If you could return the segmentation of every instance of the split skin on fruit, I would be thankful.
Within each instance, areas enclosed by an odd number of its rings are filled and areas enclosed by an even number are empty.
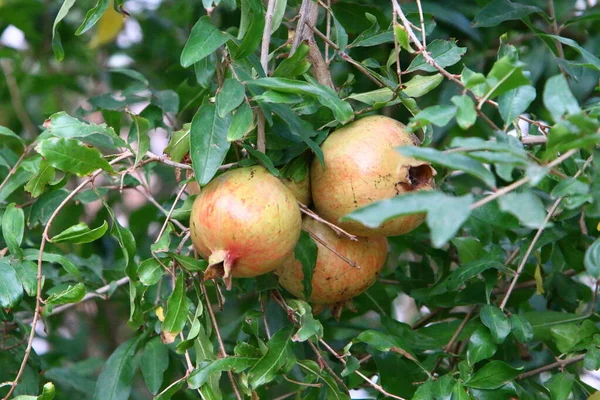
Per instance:
[[[374,202],[418,190],[432,190],[434,186],[433,177],[435,172],[428,163],[404,156],[397,151],[396,147],[419,145],[418,139],[400,122],[384,116],[370,116],[358,120],[331,133],[322,146],[325,162],[325,169],[314,159],[311,168],[311,189],[314,206],[321,217],[355,235],[362,236],[393,236],[405,234],[416,228],[424,221],[425,214],[406,215],[387,221],[377,228],[369,228],[355,221],[340,222],[339,219],[350,212]]]
[[[264,168],[259,166],[251,166],[228,171],[213,179],[200,193],[196,198],[193,205],[190,220],[191,239],[196,250],[210,263],[204,275],[205,279],[223,278],[230,289],[232,277],[253,277],[267,273],[280,266],[293,253],[301,231],[301,214],[295,197],[281,182]]]
[[[318,250],[317,261],[313,272],[311,297],[307,300],[318,308],[323,305],[328,305],[334,308],[339,305],[343,304],[367,290],[376,280],[386,261],[388,252],[387,241],[385,237],[360,237],[355,241],[338,235],[326,225],[313,219],[305,217],[302,224],[303,229],[315,237]],[[303,293],[303,274],[301,262],[292,256],[279,268],[275,272],[278,276],[281,286],[298,298],[305,299]],[[351,266],[347,260],[351,261],[357,266]]]

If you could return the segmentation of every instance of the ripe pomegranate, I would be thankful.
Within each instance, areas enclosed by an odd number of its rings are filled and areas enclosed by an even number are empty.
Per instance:
[[[190,219],[191,239],[197,251],[208,260],[209,266],[205,273],[205,280],[223,277],[229,289],[232,277],[252,277],[267,273],[280,266],[293,252],[301,231],[301,215],[297,202],[293,195],[280,181],[261,166],[252,166],[228,171],[212,180],[201,192],[194,201]]]
[[[373,284],[384,265],[387,257],[387,241],[385,237],[361,237],[356,241],[338,235],[326,225],[311,218],[305,217],[301,227],[314,238],[318,248],[317,262],[313,272],[311,297],[308,301],[316,305],[327,305],[334,306],[343,303],[364,292]],[[275,271],[279,278],[279,282],[285,289],[298,298],[303,298],[303,280],[302,263],[291,256],[283,265]],[[357,266],[351,266],[349,262],[353,263]]]
[[[434,171],[429,164],[400,154],[395,148],[401,146],[418,145],[418,139],[396,120],[383,116],[370,116],[358,120],[335,131],[325,140],[322,146],[326,166],[324,170],[317,159],[313,160],[311,170],[311,184],[313,201],[318,214],[325,219],[358,236],[391,236],[404,234],[414,229],[424,221],[425,215],[421,214],[406,215],[387,221],[377,228],[368,228],[356,221],[339,222],[339,218],[361,207],[376,201],[392,197],[416,190],[432,190]]]

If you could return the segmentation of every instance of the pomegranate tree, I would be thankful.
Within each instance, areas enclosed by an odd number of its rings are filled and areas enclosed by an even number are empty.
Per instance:
[[[343,303],[364,292],[373,284],[384,265],[387,257],[387,241],[385,237],[362,237],[355,241],[339,236],[330,228],[324,224],[307,217],[303,220],[302,227],[314,238],[318,248],[317,262],[313,272],[311,297],[307,300],[316,305],[327,305],[334,306]],[[302,263],[291,256],[282,266],[276,270],[281,286],[298,298],[303,298],[303,278]]]
[[[190,221],[191,238],[195,248],[210,264],[205,273],[205,279],[223,278],[230,289],[232,277],[254,277],[268,272],[280,266],[293,252],[301,231],[301,214],[294,195],[275,177],[262,167],[252,166],[228,171],[217,177],[204,187],[193,203]]]
[[[326,164],[324,169],[317,160],[313,160],[311,170],[311,186],[314,205],[320,216],[353,234],[361,236],[390,236],[404,234],[414,229],[422,223],[425,217],[423,214],[406,215],[391,220],[374,229],[368,228],[356,221],[340,222],[339,218],[361,207],[376,201],[404,194],[412,191],[433,189],[433,179],[434,171],[429,164],[400,154],[395,148],[400,146],[419,145],[418,139],[400,122],[384,116],[369,116],[356,121],[333,132],[323,143],[322,148]]]

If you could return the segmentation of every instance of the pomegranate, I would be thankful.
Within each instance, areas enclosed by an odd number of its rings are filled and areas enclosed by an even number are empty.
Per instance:
[[[200,193],[200,189],[199,185],[195,179],[194,180],[187,183],[187,191],[190,196],[195,195]],[[190,179],[193,175],[193,171],[191,170],[187,170],[186,175],[186,179]]]
[[[311,297],[308,301],[316,305],[315,310],[321,305],[335,306],[345,302],[367,290],[373,284],[384,265],[387,257],[387,241],[385,237],[361,237],[356,241],[343,237],[338,236],[331,228],[311,218],[305,217],[301,227],[314,238],[318,248],[317,262],[313,272]],[[279,278],[279,282],[285,289],[298,298],[303,298],[303,275],[301,262],[291,256],[283,265],[275,271]]]
[[[310,204],[311,200],[310,181],[308,177],[306,177],[299,181],[295,181],[294,178],[282,178],[281,180],[284,185],[291,191],[296,199],[301,203],[305,205]]]
[[[232,277],[252,277],[267,273],[280,266],[293,252],[301,231],[301,215],[297,202],[293,195],[280,181],[261,166],[252,166],[228,171],[212,180],[201,192],[194,201],[190,219],[191,238],[195,248],[209,263],[204,279],[212,279],[223,277],[229,289]]]
[[[339,218],[357,209],[373,202],[417,190],[432,190],[434,171],[428,163],[401,155],[395,148],[401,146],[418,145],[418,139],[396,120],[383,116],[370,116],[358,120],[335,131],[325,140],[322,146],[326,167],[322,168],[317,159],[313,160],[311,171],[311,185],[313,201],[318,214],[325,219],[358,236],[392,236],[404,234],[414,229],[424,221],[425,214],[416,214],[403,216],[387,221],[377,228],[368,228],[356,221],[339,222]]]

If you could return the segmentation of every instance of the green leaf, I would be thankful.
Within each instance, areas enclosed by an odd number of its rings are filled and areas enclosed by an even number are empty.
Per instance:
[[[274,11],[272,19],[271,33],[274,33],[279,27],[282,23],[286,8],[287,4],[287,0],[275,0]]]
[[[156,284],[162,277],[164,273],[163,267],[160,264],[155,258],[151,257],[152,258],[147,259],[140,263],[137,271],[139,278],[140,282],[146,286],[150,286]]]
[[[495,306],[489,305],[485,305],[481,308],[480,317],[483,324],[488,327],[493,338],[496,343],[501,344],[511,331],[511,323],[502,310]]]
[[[112,144],[116,147],[125,147],[126,143],[116,134],[113,128],[104,124],[96,124],[82,121],[67,114],[61,111],[50,116],[45,122],[46,132],[54,136],[68,139],[87,138],[94,135],[101,135],[109,139]]]
[[[22,149],[26,148],[25,147],[25,143],[23,139],[18,135],[8,128],[3,126],[0,126],[0,137],[3,137],[1,142],[5,143],[8,140],[16,141],[20,144]]]
[[[183,330],[187,320],[187,316],[190,306],[190,302],[187,297],[186,292],[185,277],[185,273],[180,273],[178,277],[173,291],[167,302],[167,310],[165,315],[165,319],[162,326],[162,330],[167,338],[172,339]]]
[[[523,225],[529,228],[536,229],[544,226],[544,221],[546,217],[545,209],[539,197],[529,190],[518,193],[512,192],[500,197],[498,201],[500,209],[513,215],[518,218]]]
[[[78,279],[81,275],[75,264],[65,257],[61,255],[44,252],[42,256],[42,262],[56,263],[61,265],[66,272]],[[37,261],[39,256],[39,250],[35,249],[27,249],[23,251],[25,260],[33,261]]]
[[[202,387],[212,375],[226,371],[234,371],[235,373],[239,373],[256,364],[258,360],[257,358],[228,356],[227,357],[212,361],[208,361],[201,362],[199,366],[191,373],[187,380],[190,389],[197,389]]]
[[[506,269],[503,264],[496,261],[490,261],[488,258],[484,257],[462,265],[450,273],[447,278],[446,283],[449,290],[456,290],[465,283],[465,282],[474,277],[489,269],[505,270]]]
[[[465,386],[478,389],[497,389],[518,376],[522,368],[516,369],[501,361],[494,360],[486,364],[473,375],[469,380],[465,382]]]
[[[24,236],[24,213],[22,209],[16,207],[15,203],[10,203],[2,216],[2,235],[11,254],[16,257],[21,258],[23,257],[23,253],[20,247]]]
[[[108,229],[108,225],[105,220],[101,226],[93,229],[91,229],[83,222],[72,226],[60,233],[54,236],[51,240],[51,242],[56,243],[67,242],[75,244],[83,244],[92,242],[102,237]]]
[[[550,113],[554,121],[558,121],[566,114],[575,114],[581,111],[576,99],[573,95],[569,87],[568,83],[563,75],[559,74],[548,79],[544,87],[543,98],[544,105]]]
[[[443,105],[435,105],[422,110],[416,115],[410,119],[410,123],[409,125],[411,129],[415,130],[428,124],[432,124],[441,127],[445,127],[456,114],[457,110],[457,106]]]
[[[75,3],[75,0],[64,0],[64,1],[54,20],[52,31],[52,47],[56,60],[61,61],[64,59],[64,49],[63,49],[59,33],[58,34],[57,28],[58,24],[65,18],[69,11]]]
[[[306,371],[315,376],[324,384],[327,389],[328,400],[350,400],[350,396],[345,393],[343,393],[332,376],[324,369],[319,367],[317,363],[311,360],[303,360],[297,361],[297,365],[303,370]]]
[[[168,347],[162,343],[160,337],[155,337],[147,342],[145,346],[141,361],[141,371],[149,391],[156,396],[162,385],[164,372],[167,370],[169,363]]]
[[[308,45],[302,43],[296,50],[292,56],[283,60],[277,67],[273,73],[272,76],[276,78],[294,78],[307,72],[311,65],[306,59],[309,49]]]
[[[526,111],[530,104],[535,100],[537,93],[534,87],[529,85],[525,85],[509,91],[499,96],[498,101],[500,114],[505,122],[505,128],[513,121]]]
[[[198,182],[201,186],[206,185],[214,176],[221,165],[230,147],[230,143],[227,139],[227,133],[229,129],[230,122],[229,118],[222,119],[217,115],[215,106],[210,104],[204,104],[197,112],[192,121],[190,133],[190,153],[195,176]]]
[[[242,144],[243,148],[254,158],[258,160],[273,176],[279,177],[280,173],[278,169],[276,169],[271,160],[266,154],[259,151],[255,149],[251,146],[246,144]]]
[[[458,47],[455,40],[444,40],[436,39],[427,45],[427,50],[438,65],[443,68],[451,66],[460,61],[467,49],[466,47]],[[437,72],[437,69],[428,63],[425,59],[422,54],[418,54],[413,60],[405,72],[411,72],[419,70],[427,72]]]
[[[586,271],[589,274],[595,279],[600,279],[600,238],[596,239],[592,245],[586,250],[585,254],[584,263]]]
[[[353,108],[348,103],[340,99],[335,91],[328,87],[317,83],[311,83],[285,78],[262,78],[246,82],[249,85],[259,86],[268,89],[289,93],[314,96],[322,105],[330,109],[333,113],[335,118],[340,122],[345,123],[354,118]]]
[[[237,110],[233,116],[232,120],[227,133],[227,140],[231,142],[233,141],[240,140],[247,134],[252,127],[253,123],[254,117],[251,107],[247,103],[243,103]]]
[[[451,100],[453,104],[455,104],[457,108],[456,111],[456,119],[458,124],[463,130],[467,130],[475,123],[477,118],[477,114],[475,110],[475,105],[472,99],[467,95],[460,96],[453,96]]]
[[[508,0],[493,0],[480,10],[472,22],[472,27],[490,27],[498,25],[505,21],[521,19],[533,13],[542,12],[538,7],[522,4]]]
[[[46,186],[54,180],[55,174],[55,170],[46,160],[42,160],[40,164],[39,170],[29,181],[25,186],[25,190],[30,193],[33,198],[39,197],[45,190]]]
[[[216,58],[214,54],[210,54],[210,55],[195,63],[194,64],[194,69],[196,80],[201,87],[208,89],[210,89],[212,83],[212,79],[216,71]]]
[[[556,346],[561,353],[566,353],[572,349],[580,340],[579,329],[576,324],[571,323],[563,324],[551,327],[550,331],[551,335],[555,342]]]
[[[444,79],[441,74],[435,74],[433,75],[417,75],[404,84],[403,93],[410,97],[417,98],[422,96],[428,93],[432,90],[439,86],[439,85]],[[391,93],[392,93],[391,89],[387,89]]]
[[[277,373],[285,364],[289,362],[290,352],[289,344],[290,344],[291,331],[288,329],[282,329],[274,334],[269,341],[267,353],[248,371],[248,380],[250,387],[254,389],[270,382],[275,378]]]
[[[23,293],[22,285],[14,268],[6,262],[0,261],[0,307],[7,309],[12,308],[18,305],[22,299]]]
[[[123,343],[113,352],[104,365],[96,384],[93,400],[125,400],[129,399],[135,375],[135,373],[140,359],[134,356],[143,337],[143,336],[133,338]]]
[[[440,247],[448,241],[458,230],[470,215],[470,209],[473,199],[471,194],[459,197],[448,196],[440,192],[422,191],[414,192],[375,202],[360,208],[342,217],[339,221],[346,221],[351,220],[359,222],[368,227],[375,228],[387,221],[399,216],[427,212],[426,221],[430,228],[432,242],[435,247]]]
[[[36,150],[41,155],[54,167],[63,171],[75,173],[80,176],[84,176],[89,174],[97,169],[101,169],[113,173],[113,169],[97,149],[87,147],[80,142],[75,140],[62,138],[47,138],[38,143]]]
[[[460,262],[464,264],[481,259],[485,254],[484,250],[483,245],[478,239],[471,237],[457,237],[452,239],[452,243],[457,249]]]
[[[487,81],[489,88],[484,96],[487,99],[491,99],[501,95],[509,91],[517,88],[521,86],[530,85],[530,81],[523,73],[523,68],[525,64],[511,58],[512,57],[508,55],[501,58],[495,62],[487,76]]]
[[[575,380],[574,375],[567,372],[563,372],[554,375],[543,384],[550,392],[552,396],[552,400],[567,400],[573,388],[574,380]]]
[[[532,340],[534,336],[532,327],[528,320],[521,316],[517,314],[512,314],[510,317],[511,331],[517,339],[520,342],[524,344]]]
[[[172,133],[168,144],[164,151],[170,158],[172,160],[176,162],[181,162],[190,149],[190,141],[189,137],[191,124],[188,123],[183,125],[183,128]]]
[[[204,271],[208,265],[207,261],[203,260],[198,260],[191,257],[169,252],[167,255],[175,260],[180,266],[184,268],[188,271],[193,273],[194,272]]]
[[[586,370],[593,371],[600,369],[600,349],[594,345],[589,348],[585,355],[584,362],[584,367]]]
[[[49,296],[46,300],[46,305],[53,305],[51,306],[80,302],[83,298],[85,296],[86,290],[85,286],[81,283],[77,283],[77,284],[73,286],[69,285],[68,288],[58,293],[54,293]]]
[[[15,271],[24,289],[28,296],[35,296],[37,292],[37,266],[34,262],[27,260],[14,260],[11,264]]]
[[[323,334],[323,328],[321,323],[313,317],[312,308],[307,302],[301,300],[289,299],[287,302],[290,307],[300,316],[300,328],[292,338],[293,341],[298,342],[303,342],[316,335],[317,338],[321,338]]]
[[[497,346],[492,337],[489,330],[485,327],[480,327],[471,335],[467,349],[467,361],[472,366],[478,362],[492,357],[497,352]]]
[[[316,264],[318,252],[318,247],[308,232],[303,230],[297,243],[295,249],[295,258],[302,264],[303,280],[303,294],[305,299],[310,299],[312,291],[312,282],[313,272]]]
[[[250,56],[257,49],[261,42],[265,24],[264,8],[259,6],[250,16],[250,23],[246,32],[238,48],[234,50],[235,49],[231,47],[233,59],[241,59]]]
[[[216,97],[216,107],[219,118],[223,118],[228,114],[235,109],[244,101],[245,95],[245,88],[240,82],[232,78],[225,79],[225,82]]]
[[[491,187],[495,187],[496,182],[493,174],[479,162],[465,155],[458,153],[445,153],[432,148],[413,146],[407,146],[405,147],[398,147],[397,150],[403,155],[423,160],[455,170],[463,171],[481,180],[487,185]]]
[[[584,61],[584,63],[578,63],[576,64],[581,65],[600,72],[600,59],[593,54],[582,47],[575,41],[571,39],[555,35],[539,33],[536,35],[550,38],[558,41],[574,49],[578,53],[580,54]]]
[[[229,40],[229,36],[222,32],[212,25],[208,16],[202,16],[194,26],[182,52],[180,62],[183,67],[186,68],[210,55]]]
[[[94,26],[108,9],[110,4],[110,0],[98,0],[96,6],[89,10],[87,14],[85,19],[79,27],[75,33],[75,35],[81,35],[87,31]]]
[[[149,121],[145,118],[135,115],[131,115],[133,123],[131,127],[130,138],[131,136],[135,137],[138,144],[137,152],[135,162],[137,164],[140,162],[150,148],[150,138],[148,134],[150,127]]]

